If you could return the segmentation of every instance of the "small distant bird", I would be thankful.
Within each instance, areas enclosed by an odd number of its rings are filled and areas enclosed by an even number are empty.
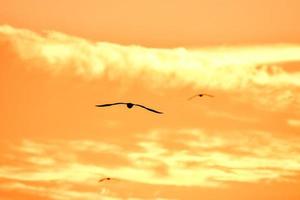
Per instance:
[[[101,179],[97,182],[104,182],[102,181],[112,180],[112,178],[108,177],[106,177]]]
[[[163,114],[163,112],[158,111],[147,107],[139,104],[130,103],[118,102],[116,103],[106,104],[96,105],[96,107],[104,107],[116,105],[123,104],[128,105],[126,106],[130,109],[134,106],[138,106],[142,108],[146,109],[152,112],[160,114]]]
[[[201,97],[205,96],[214,97],[214,96],[209,94],[201,93],[202,94],[198,94],[193,96],[188,99],[189,100],[190,100],[198,96]]]

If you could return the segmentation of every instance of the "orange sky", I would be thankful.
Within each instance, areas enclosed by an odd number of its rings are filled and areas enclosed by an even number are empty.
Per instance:
[[[105,2],[93,0],[79,1],[46,1],[28,0],[20,2],[3,0],[1,4],[0,17],[0,122],[0,200],[43,199],[56,200],[73,199],[77,200],[94,199],[209,199],[257,199],[300,200],[300,68],[300,29],[297,25],[299,2],[295,0],[283,1],[200,1],[134,1],[113,1]],[[109,108],[95,108],[95,104],[108,103],[117,101],[132,101],[163,111],[164,115],[158,115],[136,107],[129,110],[123,105]],[[199,92],[212,93],[214,98],[202,97],[187,102],[187,98]],[[108,176],[118,179],[99,183],[99,179]]]
[[[158,0],[147,1],[133,0],[121,1],[113,0],[109,1],[97,0],[74,1],[70,0],[48,0],[44,1],[32,0],[21,1],[15,0],[1,0],[0,23],[8,24],[20,27],[32,29],[38,31],[49,30],[49,29],[80,36],[97,41],[108,41],[125,44],[135,44],[159,47],[175,46],[188,46],[197,47],[200,45],[269,43],[296,42],[300,43],[300,28],[297,23],[300,16],[298,10],[300,3],[298,0],[267,0],[262,1],[256,0],[251,1],[229,0],[205,0],[201,1],[185,0],[166,0],[162,1]]]

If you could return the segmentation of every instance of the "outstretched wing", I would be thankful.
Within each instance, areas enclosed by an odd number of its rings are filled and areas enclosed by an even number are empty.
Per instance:
[[[137,106],[141,107],[150,111],[153,112],[160,114],[163,114],[163,112],[157,111],[153,109],[149,108],[139,104],[134,104]]]
[[[189,98],[188,100],[190,100],[198,96],[200,97],[204,96],[215,97],[212,95],[204,93],[200,93],[200,94],[195,95]]]
[[[110,181],[117,181],[121,180],[116,178],[110,177],[106,177],[101,179],[97,182]]]
[[[213,95],[207,94],[203,93],[205,94],[201,94],[203,95],[211,97],[215,97]]]
[[[193,96],[189,98],[187,99],[190,100],[200,95],[198,94]]]
[[[110,180],[110,178],[103,178],[101,179],[97,182],[102,182],[108,180]]]
[[[121,104],[128,104],[123,102],[122,102],[118,102],[116,103],[106,104],[94,105],[97,107],[104,107],[116,105]]]

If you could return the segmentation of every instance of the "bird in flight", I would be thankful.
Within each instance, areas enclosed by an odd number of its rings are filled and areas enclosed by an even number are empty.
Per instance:
[[[104,182],[102,181],[112,180],[112,178],[108,177],[106,177],[101,179],[97,182]]]
[[[96,105],[96,107],[104,107],[111,106],[115,105],[124,104],[130,109],[134,106],[138,106],[142,108],[147,109],[149,111],[159,114],[163,114],[163,112],[158,111],[147,107],[139,104],[130,103],[118,102],[116,103],[106,104]]]
[[[201,97],[205,96],[214,97],[213,95],[208,94],[204,93],[200,93],[200,94],[195,95],[189,98],[188,100],[190,100],[198,96]]]

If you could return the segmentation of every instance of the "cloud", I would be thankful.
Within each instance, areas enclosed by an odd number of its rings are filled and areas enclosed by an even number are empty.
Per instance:
[[[42,198],[40,199],[49,198],[59,200],[71,199],[78,200],[89,199],[93,200],[99,199],[100,195],[95,192],[90,192],[84,191],[86,192],[71,190],[67,188],[62,185],[58,184],[55,186],[50,186],[46,187],[42,186],[39,186],[24,182],[26,183],[7,183],[3,185],[0,186],[0,189],[5,190],[11,190],[25,193],[34,195],[34,197],[40,196]],[[103,194],[101,196],[108,199],[116,199],[114,198],[110,198],[110,197]],[[22,194],[19,195],[22,196]]]
[[[283,86],[281,85],[300,87],[300,72],[288,73],[275,64],[281,62],[296,62],[300,61],[300,46],[287,44],[262,46],[223,47],[196,49],[177,48],[171,49],[157,49],[138,46],[124,46],[116,44],[104,42],[93,42],[80,38],[52,31],[48,31],[40,34],[24,29],[19,29],[4,24],[0,28],[0,33],[1,41],[8,42],[16,52],[21,59],[28,61],[35,62],[39,66],[55,72],[71,69],[77,74],[90,78],[98,78],[104,75],[114,79],[120,79],[125,76],[131,78],[143,77],[149,83],[153,84],[152,79],[159,85],[163,83],[168,86],[191,84],[197,87],[201,87],[206,86],[211,88],[224,89],[245,89],[252,85]]]
[[[243,131],[223,133],[222,135],[197,129],[174,131],[169,132],[164,131],[165,138],[171,138],[179,141],[185,138],[183,142],[186,146],[181,150],[177,148],[173,149],[170,146],[164,147],[164,143],[161,139],[162,132],[152,132],[145,143],[141,141],[141,145],[146,147],[145,152],[128,154],[138,160],[140,157],[145,158],[154,158],[165,163],[168,167],[169,181],[185,185],[216,185],[220,184],[211,180],[230,181],[255,182],[267,179],[279,179],[283,176],[293,174],[299,170],[300,162],[298,158],[299,150],[298,139],[288,140],[277,138],[265,132],[253,131]],[[186,134],[198,137],[192,138],[186,138]],[[191,181],[190,177],[194,177]]]
[[[24,150],[22,160],[29,161],[34,168],[26,166],[17,166],[3,165],[0,171],[1,177],[11,178],[19,180],[46,181],[87,182],[91,183],[97,179],[97,175],[108,175],[129,181],[158,185],[197,186],[219,186],[229,181],[255,182],[266,179],[273,180],[279,179],[284,176],[295,174],[300,169],[299,150],[299,138],[285,139],[273,136],[267,132],[253,131],[242,131],[219,134],[215,132],[198,129],[184,129],[180,130],[157,130],[140,136],[137,144],[142,150],[138,151],[130,150],[113,152],[114,150],[123,148],[97,141],[69,141],[51,142],[38,143],[33,141],[24,141],[16,151]],[[33,146],[39,146],[44,148],[41,155],[39,149],[35,154],[29,153],[23,146],[27,147],[29,142]],[[167,145],[171,137],[174,142],[185,144],[185,148],[173,148]],[[87,163],[83,158],[91,153],[96,154],[103,163],[97,163],[97,156]],[[49,154],[49,147],[54,151],[62,150],[66,159],[62,160],[57,154]],[[128,161],[115,161],[115,166],[106,165],[118,156]],[[101,156],[106,152],[111,152],[107,157]],[[82,149],[77,148],[82,145]]]
[[[239,92],[234,98],[239,102],[252,102],[254,106],[275,111],[288,109],[298,111],[300,106],[300,70],[285,70],[287,62],[300,63],[300,46],[296,44],[280,44],[256,46],[246,46],[201,48],[195,49],[180,48],[166,49],[150,48],[134,45],[127,46],[105,42],[92,42],[88,40],[53,31],[46,31],[40,34],[26,29],[19,29],[4,24],[0,28],[0,48],[6,49],[10,48],[15,54],[16,58],[26,66],[48,70],[55,74],[72,72],[88,80],[100,79],[121,81],[120,87],[122,91],[127,90],[132,82],[137,81],[153,91],[177,87],[191,86],[194,90],[225,90],[227,94]],[[114,126],[114,123],[107,123],[108,126]]]
[[[1,181],[8,180],[8,184],[2,184],[1,189],[6,190],[10,189],[23,190],[30,192],[47,192],[47,196],[56,199],[82,199],[86,198],[93,199],[99,197],[97,180],[101,177],[106,176],[115,177],[121,181],[104,186],[101,195],[118,199],[119,195],[134,197],[134,190],[131,185],[150,185],[157,187],[150,196],[156,194],[159,187],[205,187],[218,188],[226,186],[233,182],[256,183],[267,180],[271,182],[278,181],[288,181],[294,176],[300,173],[300,162],[299,155],[300,149],[298,137],[286,138],[273,135],[267,132],[251,130],[245,131],[226,131],[221,133],[217,131],[196,128],[192,129],[162,129],[154,130],[138,135],[135,142],[141,149],[125,149],[122,143],[111,144],[95,140],[52,140],[44,141],[24,140],[18,144],[9,144],[10,152],[6,155],[1,155],[1,163],[0,173]],[[14,164],[12,160],[26,163],[26,165]],[[126,194],[122,192],[129,188]],[[87,157],[90,162],[85,162]],[[178,144],[183,146],[173,146]],[[121,158],[121,162],[117,158]]]
[[[298,119],[288,119],[287,121],[288,125],[292,126],[293,127],[300,127],[300,120]]]

